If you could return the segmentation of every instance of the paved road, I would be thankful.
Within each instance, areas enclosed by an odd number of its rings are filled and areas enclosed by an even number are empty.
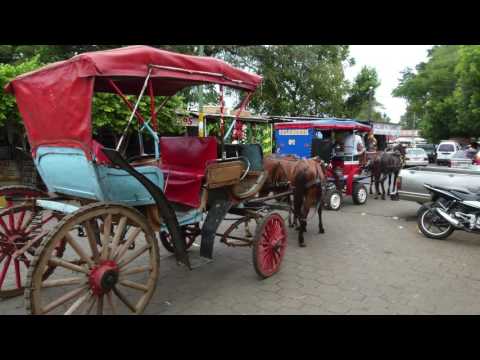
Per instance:
[[[480,239],[466,233],[456,233],[446,241],[437,241],[424,238],[418,231],[415,220],[416,204],[402,201],[384,201],[371,198],[366,206],[355,206],[347,198],[347,204],[338,212],[324,211],[326,233],[320,236],[316,233],[317,221],[310,221],[306,236],[307,248],[299,248],[296,241],[296,233],[290,230],[289,246],[281,271],[272,278],[260,281],[252,268],[251,251],[247,248],[232,249],[216,243],[215,261],[189,272],[176,266],[172,257],[162,247],[161,252],[161,275],[154,298],[147,309],[145,314],[479,314],[480,307]],[[0,314],[23,314],[23,298],[0,301]],[[193,258],[198,254],[199,248],[193,247]]]

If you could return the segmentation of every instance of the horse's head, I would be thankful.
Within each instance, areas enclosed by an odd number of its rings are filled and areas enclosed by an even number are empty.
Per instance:
[[[394,153],[399,155],[400,156],[404,157],[406,155],[406,151],[404,146],[402,144],[398,144],[393,147],[393,149]]]

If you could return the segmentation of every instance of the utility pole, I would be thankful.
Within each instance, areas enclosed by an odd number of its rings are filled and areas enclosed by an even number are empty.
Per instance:
[[[368,119],[370,123],[372,120],[372,102],[373,88],[371,85],[369,88],[369,106]]]
[[[202,85],[198,86],[198,90],[199,118],[198,117],[199,125],[199,135],[200,137],[207,136],[206,122],[204,118],[203,107],[203,90]],[[204,56],[204,45],[199,45],[198,54],[200,56]]]

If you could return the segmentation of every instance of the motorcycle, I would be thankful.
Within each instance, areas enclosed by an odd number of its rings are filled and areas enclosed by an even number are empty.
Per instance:
[[[417,221],[419,229],[426,237],[434,239],[446,239],[453,231],[458,230],[474,233],[480,233],[480,194],[472,193],[464,190],[454,189],[448,189],[424,184],[424,186],[432,195],[432,202],[422,206],[417,213]]]

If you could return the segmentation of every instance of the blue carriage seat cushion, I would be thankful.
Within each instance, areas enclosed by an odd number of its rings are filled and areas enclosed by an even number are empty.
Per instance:
[[[186,136],[188,137],[160,137],[161,168],[164,174],[165,187],[165,195],[170,201],[196,208],[200,206],[201,200],[200,192],[202,183],[205,176],[206,168],[208,163],[217,158],[217,141],[215,137],[207,137],[203,138]]]

